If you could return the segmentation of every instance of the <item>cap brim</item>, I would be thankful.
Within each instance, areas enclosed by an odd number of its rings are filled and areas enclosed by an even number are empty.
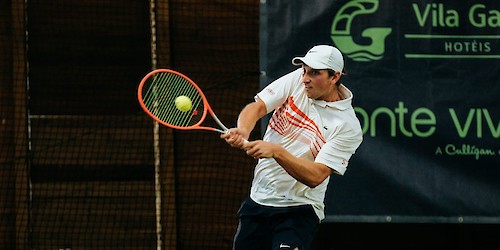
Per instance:
[[[309,61],[304,57],[296,57],[292,59],[292,64],[298,66],[300,66],[304,64],[312,68],[317,70],[324,69],[328,69],[328,66],[320,63],[318,64],[317,62],[313,61]]]
[[[296,66],[299,66],[303,64],[303,60],[302,59],[304,58],[300,57],[296,57],[292,59],[292,64]]]

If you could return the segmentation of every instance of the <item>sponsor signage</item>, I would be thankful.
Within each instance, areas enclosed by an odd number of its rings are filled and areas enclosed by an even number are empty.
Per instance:
[[[262,86],[293,69],[290,61],[294,56],[302,55],[315,44],[329,44],[338,47],[345,55],[347,75],[343,79],[343,83],[354,92],[354,107],[363,127],[364,141],[357,153],[353,156],[345,176],[332,178],[327,196],[327,221],[360,221],[490,223],[500,223],[500,4],[497,0],[469,1],[344,0],[334,1],[315,0],[311,1],[261,1],[261,54]]]

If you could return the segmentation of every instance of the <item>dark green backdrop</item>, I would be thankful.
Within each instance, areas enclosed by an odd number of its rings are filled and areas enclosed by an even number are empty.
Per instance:
[[[333,44],[344,52],[348,75],[344,79],[344,84],[354,92],[354,105],[364,129],[364,142],[352,159],[345,176],[332,178],[327,198],[327,221],[356,222],[450,222],[495,223],[500,221],[500,143],[500,99],[500,3],[496,1],[401,1],[397,0],[381,1],[376,0],[318,1],[269,1],[261,6],[261,23],[268,23],[261,31],[261,70],[266,73],[260,78],[263,86],[294,68],[289,61],[295,56],[304,54],[311,47],[317,44]]]

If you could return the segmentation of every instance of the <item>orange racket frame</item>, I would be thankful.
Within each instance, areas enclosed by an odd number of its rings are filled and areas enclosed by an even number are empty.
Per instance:
[[[181,73],[170,69],[156,69],[144,76],[139,85],[137,95],[138,100],[141,107],[144,111],[146,113],[156,121],[163,125],[174,129],[185,130],[204,130],[213,131],[226,134],[229,129],[221,122],[212,109],[203,92],[195,82],[188,77]],[[180,126],[167,121],[163,118],[158,116],[154,110],[152,110],[145,100],[145,95],[152,85],[150,82],[159,75],[163,75],[165,74],[182,81],[183,84],[189,83],[196,90],[196,94],[201,98],[202,109],[198,110],[196,109],[186,115],[196,116],[201,115],[201,117],[196,117],[197,121],[193,124]],[[208,112],[221,129],[202,125],[207,115]],[[169,96],[165,99],[164,97],[154,101],[161,104],[161,102],[168,101],[172,102],[174,96]],[[165,85],[175,85],[175,82],[165,81],[161,81],[156,84]],[[176,96],[184,94],[181,89],[175,93]],[[173,88],[177,88],[177,86],[168,86]],[[169,117],[170,114],[163,114]],[[174,104],[166,104],[170,106]]]

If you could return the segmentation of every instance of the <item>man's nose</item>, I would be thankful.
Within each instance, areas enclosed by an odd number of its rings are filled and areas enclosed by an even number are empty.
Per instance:
[[[303,78],[303,82],[305,83],[309,83],[311,81],[310,77],[307,76],[307,74],[304,74]]]

